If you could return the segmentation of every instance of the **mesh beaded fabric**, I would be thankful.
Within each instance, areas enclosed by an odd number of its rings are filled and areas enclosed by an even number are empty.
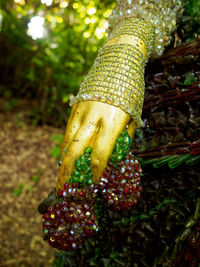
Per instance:
[[[78,95],[71,101],[71,105],[81,101],[90,100],[101,101],[119,107],[130,115],[131,115],[137,127],[142,125],[141,117],[144,93],[144,71],[145,65],[149,57],[155,58],[161,56],[165,47],[171,41],[171,33],[176,29],[176,25],[182,13],[182,2],[179,0],[171,0],[167,1],[161,0],[127,0],[123,1],[118,1],[109,19],[109,27],[108,32],[110,33],[107,43],[99,50],[99,54],[80,88]]]
[[[173,0],[169,1],[160,0],[148,1],[144,0],[132,1],[129,0],[125,1],[118,1],[116,6],[109,20],[109,28],[110,34],[108,39],[103,48],[99,49],[99,54],[80,88],[78,95],[71,101],[71,105],[88,100],[98,101],[118,107],[130,115],[138,128],[142,125],[141,117],[144,94],[144,75],[145,65],[149,57],[157,57],[161,55],[165,46],[169,43],[171,34],[175,30],[177,17],[181,15],[182,9],[181,1],[177,1]],[[94,235],[98,230],[98,209],[95,209],[95,201],[99,196],[103,198],[113,210],[127,209],[136,204],[141,192],[140,181],[141,169],[137,160],[129,151],[130,147],[130,139],[127,135],[127,128],[119,137],[108,165],[104,172],[103,176],[96,185],[93,182],[91,173],[90,158],[91,149],[87,148],[84,153],[75,163],[75,169],[71,177],[61,190],[57,191],[57,198],[51,207],[48,208],[43,217],[43,221],[44,237],[50,245],[59,249],[67,251],[79,248],[85,239]],[[121,150],[121,147],[126,147],[125,152]]]

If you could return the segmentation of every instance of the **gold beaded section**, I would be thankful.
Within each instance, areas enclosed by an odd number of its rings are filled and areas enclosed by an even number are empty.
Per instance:
[[[142,125],[141,117],[144,94],[144,68],[153,45],[154,35],[154,29],[150,23],[146,22],[142,19],[134,18],[129,18],[121,22],[112,33],[104,47],[99,50],[99,54],[85,79],[81,85],[80,90],[76,98],[71,101],[71,105],[77,102],[88,100],[94,100],[110,104],[119,107],[130,115],[131,115],[137,128]]]
[[[183,9],[183,3],[182,5],[183,0],[117,0],[116,6],[111,15],[109,19],[109,28],[108,32],[110,33],[116,26],[119,22],[129,17],[142,18],[146,21],[150,22],[154,26],[155,30],[155,43],[152,52],[151,57],[158,57],[162,55],[164,48],[170,41],[172,32],[176,29],[176,25],[178,20],[181,16]]]
[[[138,46],[139,50],[145,55],[143,56],[147,56],[147,52],[146,47],[143,41],[137,37],[136,36],[128,35],[119,35],[121,36],[114,37],[106,42],[105,46],[115,45],[120,44],[128,44],[134,46]]]
[[[143,19],[135,18],[126,18],[118,24],[115,27],[109,37],[108,40],[124,35],[131,36],[138,39],[141,43],[142,41],[146,47],[147,51],[147,57],[149,57],[151,51],[154,44],[154,37],[155,39],[154,32],[154,27],[150,24],[152,23],[147,22]],[[135,43],[131,44],[134,45],[134,44]]]

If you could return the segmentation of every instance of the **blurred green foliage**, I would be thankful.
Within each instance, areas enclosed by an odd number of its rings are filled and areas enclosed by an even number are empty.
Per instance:
[[[181,24],[182,29],[184,33],[184,39],[186,39],[186,41],[189,41],[193,39],[199,35],[200,33],[200,1],[198,0],[185,0],[185,8],[182,19]]]
[[[55,158],[59,158],[60,154],[60,150],[63,138],[64,138],[64,135],[60,134],[53,134],[50,138],[50,140],[54,141],[57,144],[51,149],[51,153],[50,151],[52,157]]]
[[[25,184],[22,182],[20,183],[19,183],[18,187],[13,188],[13,195],[16,197],[20,196],[23,190]]]
[[[37,182],[38,182],[40,178],[40,174],[38,173],[36,173],[31,179],[32,181],[36,183]]]
[[[85,0],[81,1],[63,0],[34,0],[30,1],[20,0],[2,0],[0,10],[0,64],[1,78],[0,95],[6,97],[23,97],[36,98],[38,101],[38,107],[34,107],[30,115],[35,124],[48,122],[53,123],[57,120],[57,124],[62,123],[65,118],[69,115],[69,101],[71,96],[76,94],[80,84],[92,63],[97,53],[99,46],[105,41],[105,29],[107,28],[108,18],[115,4],[115,0],[107,0],[103,1],[97,0],[93,1]],[[44,34],[41,38],[33,39],[29,32],[31,19],[38,16],[44,20]],[[34,32],[39,35],[40,29],[35,21]]]
[[[1,0],[0,6],[0,95],[6,99],[5,110],[10,111],[17,106],[17,102],[13,99],[25,97],[36,100],[37,105],[31,106],[29,115],[34,126],[41,123],[50,123],[58,126],[65,124],[70,112],[69,102],[70,98],[77,94],[81,82],[84,78],[93,62],[99,47],[104,43],[106,35],[105,33],[108,23],[108,18],[117,0],[84,0],[80,1],[68,0]],[[181,29],[180,33],[182,40],[187,41],[199,34],[200,18],[199,14],[200,2],[195,0],[185,0],[185,11],[181,23]],[[31,26],[34,26],[34,33],[39,35],[41,30],[36,21],[31,25],[32,18],[38,18],[43,21],[43,36],[33,38],[30,34]]]

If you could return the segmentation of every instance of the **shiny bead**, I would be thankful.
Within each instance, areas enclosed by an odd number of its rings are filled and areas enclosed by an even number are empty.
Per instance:
[[[43,232],[45,233],[43,234],[45,234],[49,233],[48,232],[47,228],[46,230],[45,228]]]
[[[74,243],[72,243],[72,248],[76,248],[78,246]]]
[[[121,167],[118,169],[113,166],[111,169],[111,172],[109,176],[107,176],[106,183],[104,178],[100,179],[102,197],[106,200],[109,208],[117,211],[121,210],[125,210],[136,204],[140,196],[141,187],[140,184],[140,180],[132,179],[131,181],[128,177],[132,177],[136,174],[134,170],[135,165],[139,165],[139,162],[135,158],[132,153],[129,153],[127,157],[124,161],[122,161],[120,165]],[[132,161],[131,169],[132,171],[130,174],[130,165]]]
[[[126,2],[118,0],[116,7],[111,15],[109,19],[109,25],[110,29],[107,31],[111,31],[120,21],[129,17],[136,17],[141,18],[147,21],[153,25],[155,29],[155,43],[152,50],[151,57],[157,57],[162,55],[165,46],[169,43],[171,34],[176,28],[176,23],[177,19],[181,16],[183,10],[182,5],[183,1],[176,1],[156,0],[152,1],[148,0],[144,1],[145,0],[135,0],[133,1],[129,0]],[[162,38],[162,42],[160,41]]]
[[[120,173],[125,173],[125,168],[123,166],[120,171]]]
[[[55,219],[49,221],[48,229],[45,228],[45,224],[43,229],[44,235],[44,239],[48,241],[51,246],[67,251],[77,249],[84,241],[86,237],[90,237],[95,234],[98,230],[96,219],[94,213],[94,208],[88,203],[83,204],[79,203],[69,200],[68,201],[66,197],[66,201],[61,202],[60,204],[56,204],[48,210],[48,212],[45,216],[45,218],[49,217]],[[66,212],[60,217],[54,215],[62,213],[60,211],[64,210],[67,208]],[[86,216],[84,214],[84,209],[87,209]],[[52,212],[53,209],[55,214],[50,213]]]
[[[51,242],[54,242],[55,240],[52,236],[50,239]]]
[[[55,214],[51,214],[50,217],[51,219],[55,219]]]

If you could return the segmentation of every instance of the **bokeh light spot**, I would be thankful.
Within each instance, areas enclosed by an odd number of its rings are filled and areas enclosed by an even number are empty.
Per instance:
[[[64,0],[60,2],[59,6],[62,8],[63,8],[67,7],[69,3],[67,3],[69,2]]]
[[[45,33],[44,24],[44,18],[40,16],[34,16],[34,18],[33,16],[28,24],[28,34],[34,39],[40,38],[44,37]]]
[[[79,7],[78,3],[73,3],[73,8],[76,9]]]
[[[89,18],[85,18],[85,23],[88,24],[90,23],[90,19]]]
[[[42,5],[43,4],[46,4],[46,6],[51,6],[51,5],[53,1],[54,0],[41,0]]]
[[[96,37],[100,39],[103,38],[105,32],[106,31],[102,28],[97,27],[95,33],[96,36],[98,36]]]
[[[84,32],[83,35],[85,38],[88,38],[92,35],[88,32]]]
[[[96,8],[94,7],[90,7],[92,8],[89,8],[87,12],[89,14],[87,15],[92,15],[96,13]]]
[[[23,5],[25,4],[25,0],[14,0],[15,3]]]

